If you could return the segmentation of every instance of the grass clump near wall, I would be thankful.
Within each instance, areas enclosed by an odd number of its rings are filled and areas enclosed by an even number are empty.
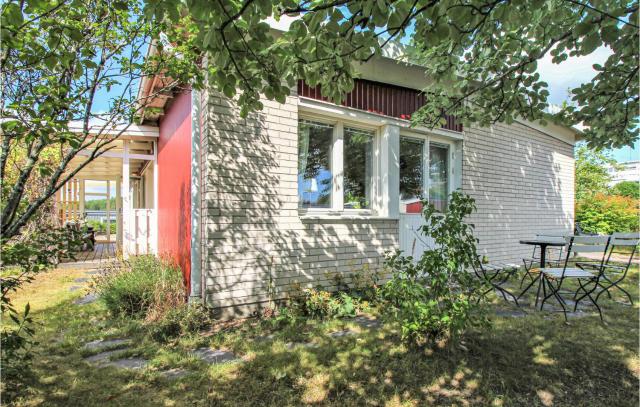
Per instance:
[[[162,260],[150,255],[132,257],[127,261],[112,263],[97,277],[95,286],[97,292],[111,314],[115,316],[143,317],[150,321],[159,319],[170,309],[185,303],[185,289],[180,269],[168,261]]]
[[[198,332],[208,326],[211,322],[208,311],[204,306],[187,304],[186,289],[180,268],[172,262],[149,255],[131,257],[128,261],[119,261],[111,264],[96,278],[95,289],[111,314],[116,317],[140,318],[144,320],[154,338],[161,341],[165,341],[185,334]]]

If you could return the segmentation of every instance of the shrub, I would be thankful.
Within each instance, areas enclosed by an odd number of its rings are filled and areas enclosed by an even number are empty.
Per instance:
[[[294,298],[293,303],[293,308],[301,315],[308,317],[321,319],[330,318],[338,318],[355,316],[361,305],[360,301],[345,292],[332,293],[327,291],[312,289],[304,289],[300,295]]]
[[[583,230],[590,233],[609,234],[616,232],[627,232],[638,231],[638,218],[640,214],[638,199],[622,196],[613,196],[602,194],[597,194],[593,196],[582,200],[576,205],[576,221],[579,222]]]
[[[640,197],[640,182],[636,181],[622,181],[613,186],[610,191],[611,195],[615,195],[624,196],[638,200]]]
[[[150,325],[150,331],[153,338],[158,341],[165,342],[169,340],[180,336],[199,332],[211,324],[211,320],[208,310],[202,304],[183,304],[175,308],[170,309],[161,319]]]
[[[158,321],[170,310],[179,306],[185,302],[185,290],[180,269],[168,261],[164,261],[150,255],[132,257],[129,261],[111,264],[107,269],[96,278],[95,288],[111,314],[117,316],[121,315],[128,316],[143,317],[149,321]]]
[[[11,300],[14,293],[18,291],[22,286],[31,282],[37,274],[55,266],[62,257],[74,258],[74,254],[81,249],[81,240],[79,234],[71,229],[58,227],[51,223],[45,215],[39,214],[34,221],[29,223],[19,236],[7,240],[0,237],[0,289],[1,293],[0,306],[0,312],[3,323],[0,333],[0,362],[3,380],[16,377],[26,371],[31,357],[31,349],[34,344],[35,324],[30,314],[30,304],[26,304],[23,310],[16,309]]]
[[[387,256],[385,266],[391,274],[391,279],[381,288],[381,297],[387,303],[383,310],[400,323],[403,338],[413,344],[420,344],[453,336],[462,332],[466,327],[475,322],[472,316],[476,308],[479,292],[479,282],[468,270],[478,262],[476,247],[477,240],[473,237],[473,225],[465,224],[464,219],[475,210],[474,199],[457,192],[453,192],[446,213],[439,213],[427,200],[423,201],[423,213],[426,223],[420,230],[423,235],[431,237],[435,243],[433,248],[425,251],[420,259],[416,261],[410,256],[405,258],[399,250]]]

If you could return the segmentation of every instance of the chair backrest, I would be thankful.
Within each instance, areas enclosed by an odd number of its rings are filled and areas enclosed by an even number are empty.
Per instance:
[[[606,261],[607,265],[610,262],[612,254],[628,254],[629,256],[628,260],[626,264],[626,268],[628,269],[632,261],[639,244],[640,244],[640,232],[634,232],[628,233],[616,232],[611,235],[610,245],[610,249],[609,254]],[[617,248],[631,248],[631,250],[618,251]]]
[[[579,255],[582,253],[596,253],[600,254],[599,259],[594,259],[600,261],[600,272],[602,272],[606,254],[609,246],[610,236],[567,236],[566,239],[568,248],[564,265],[564,269],[566,269],[572,255]]]

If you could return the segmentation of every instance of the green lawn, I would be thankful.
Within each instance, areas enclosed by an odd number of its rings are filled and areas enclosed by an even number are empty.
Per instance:
[[[227,405],[232,406],[261,405],[294,406],[308,404],[346,406],[355,405],[402,406],[427,405],[496,405],[637,406],[640,365],[638,354],[638,308],[603,300],[607,325],[601,324],[597,314],[573,319],[566,325],[560,313],[531,312],[525,317],[492,317],[493,326],[468,332],[461,345],[453,348],[414,350],[400,344],[397,329],[390,323],[378,329],[365,329],[350,321],[311,321],[275,330],[270,323],[253,320],[217,328],[215,332],[190,337],[168,344],[154,342],[139,321],[109,319],[100,302],[82,306],[71,304],[81,293],[68,291],[81,271],[57,270],[42,275],[17,297],[18,302],[32,301],[35,318],[40,322],[32,369],[20,382],[14,405],[70,406],[115,405],[129,406],[164,405]],[[130,355],[142,356],[152,361],[145,370],[132,371],[91,366],[81,359],[89,353],[80,349],[83,344],[97,338],[133,338]],[[242,358],[241,362],[210,366],[195,358],[189,351],[201,346],[230,350]],[[159,372],[177,366],[191,373],[177,380],[166,379]],[[634,297],[638,298],[638,272],[636,268],[624,284]],[[359,333],[334,339],[327,334],[346,327]],[[317,347],[287,347],[288,342],[313,342]],[[508,308],[506,302],[496,299],[493,307]],[[255,339],[273,333],[272,341]]]

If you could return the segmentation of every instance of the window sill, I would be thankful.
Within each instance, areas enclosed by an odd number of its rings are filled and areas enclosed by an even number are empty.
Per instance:
[[[362,213],[328,212],[315,212],[303,211],[299,212],[299,217],[301,221],[313,221],[317,220],[324,221],[358,221],[362,222],[371,221],[398,220],[398,217],[380,216],[372,214],[369,212]]]

